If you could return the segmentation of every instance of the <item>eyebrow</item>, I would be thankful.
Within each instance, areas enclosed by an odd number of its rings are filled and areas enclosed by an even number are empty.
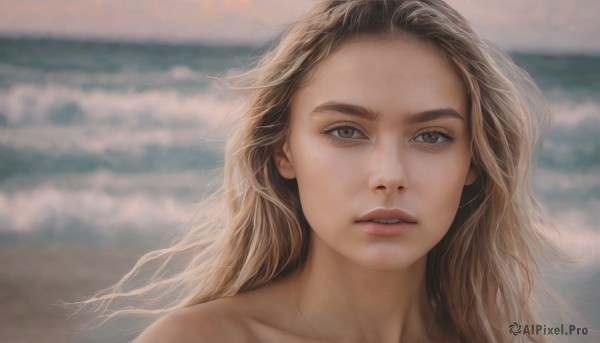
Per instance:
[[[361,106],[331,101],[322,104],[313,109],[312,113],[333,112],[337,112],[349,115],[360,117],[369,120],[373,121],[377,119],[378,114],[371,110]]]
[[[376,120],[378,116],[377,112],[371,110],[362,106],[332,101],[328,101],[314,108],[311,114],[327,112],[337,112],[366,119],[372,121]],[[444,118],[450,118],[459,119],[465,122],[465,118],[452,108],[440,108],[436,109],[428,110],[408,116],[405,120],[405,124],[414,124],[426,122]]]
[[[465,121],[464,117],[460,115],[457,111],[451,108],[439,108],[441,109],[436,109],[424,111],[410,116],[406,118],[405,122],[408,124],[414,124],[421,123],[444,118],[449,118],[458,119],[462,121]]]

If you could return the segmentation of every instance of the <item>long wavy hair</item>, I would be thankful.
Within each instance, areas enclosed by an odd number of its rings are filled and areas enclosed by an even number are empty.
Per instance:
[[[358,36],[410,34],[421,40],[435,44],[455,69],[465,85],[468,97],[472,163],[479,175],[476,183],[465,187],[456,217],[445,237],[428,253],[426,275],[427,294],[438,318],[444,318],[456,342],[507,342],[514,339],[543,341],[543,337],[508,335],[509,323],[534,323],[536,319],[532,304],[532,296],[538,271],[536,259],[544,253],[544,238],[540,230],[543,217],[530,188],[530,176],[534,153],[547,124],[544,115],[544,106],[533,106],[530,95],[539,91],[528,76],[507,57],[479,38],[461,15],[442,0],[321,0],[306,17],[291,25],[251,71],[242,73],[245,106],[236,114],[236,122],[225,148],[224,178],[221,188],[201,204],[201,223],[167,248],[145,254],[129,273],[115,285],[84,302],[102,311],[116,299],[158,294],[171,302],[156,308],[129,308],[108,312],[107,319],[123,313],[160,314],[257,288],[290,274],[302,266],[307,254],[310,229],[301,211],[296,181],[280,177],[272,157],[287,137],[292,97],[318,64],[344,43]],[[154,276],[140,287],[124,287],[143,267],[161,262]],[[167,268],[169,262],[182,256],[184,263],[176,270]]]

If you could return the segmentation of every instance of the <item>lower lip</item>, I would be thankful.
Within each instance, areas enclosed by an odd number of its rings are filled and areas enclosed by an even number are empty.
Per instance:
[[[362,231],[372,235],[381,236],[396,236],[405,233],[413,228],[416,223],[410,223],[404,222],[402,223],[384,224],[372,221],[362,221],[357,223]]]

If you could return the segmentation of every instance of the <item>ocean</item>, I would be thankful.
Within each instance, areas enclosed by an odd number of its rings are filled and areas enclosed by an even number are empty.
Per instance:
[[[263,47],[243,46],[110,42],[39,38],[6,38],[0,38],[0,242],[28,239],[40,242],[61,242],[84,241],[127,232],[138,234],[175,228],[189,217],[195,205],[207,191],[206,182],[217,179],[223,163],[223,140],[226,130],[224,114],[230,106],[231,96],[219,78],[225,76],[231,68],[243,68],[254,62]],[[582,292],[596,299],[584,299],[583,303],[598,302],[598,293],[592,289],[600,279],[600,80],[600,55],[550,54],[513,52],[512,56],[518,64],[528,71],[547,97],[556,115],[534,173],[533,186],[543,205],[562,227],[563,236],[557,240],[561,248],[575,258]],[[583,304],[583,311],[592,323],[599,323],[598,311]]]
[[[227,92],[213,81],[213,76],[223,76],[228,69],[242,66],[256,47],[193,46],[84,42],[42,39],[1,39],[0,48],[0,233],[27,233],[57,238],[82,237],[115,230],[148,230],[165,227],[182,219],[201,193],[204,174],[209,174],[222,165],[222,134],[215,134],[227,106]]]

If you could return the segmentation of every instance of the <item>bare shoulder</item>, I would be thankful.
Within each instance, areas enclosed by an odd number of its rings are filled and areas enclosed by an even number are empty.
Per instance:
[[[298,342],[290,332],[297,331],[288,326],[297,318],[290,318],[289,295],[286,289],[286,282],[277,282],[253,290],[175,311],[159,319],[144,331],[133,343],[161,343],[165,342],[186,343],[239,342],[243,343],[262,342]]]
[[[148,327],[133,343],[161,343],[165,342],[184,343],[192,342],[197,343],[226,342],[248,342],[252,336],[248,328],[247,321],[244,316],[229,299],[220,299],[214,301],[175,311],[161,318]]]

